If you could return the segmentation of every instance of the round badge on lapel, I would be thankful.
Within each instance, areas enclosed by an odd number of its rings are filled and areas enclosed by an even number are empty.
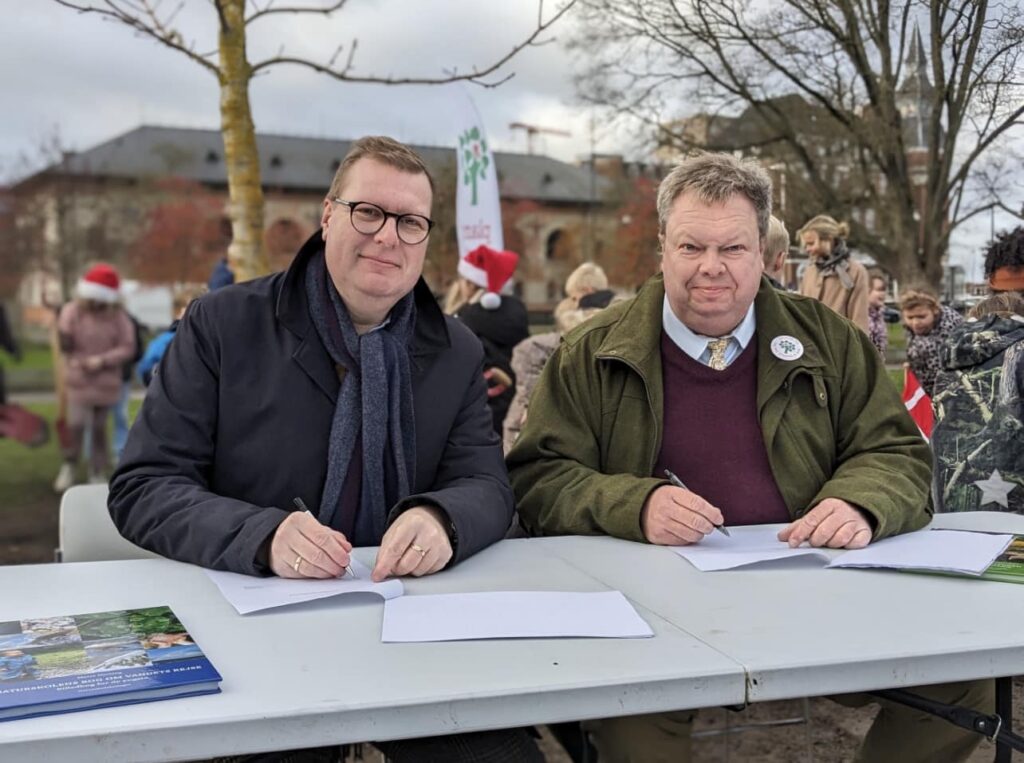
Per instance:
[[[774,356],[785,361],[791,361],[801,358],[804,352],[804,348],[801,342],[797,338],[786,335],[780,335],[771,340],[770,348]]]

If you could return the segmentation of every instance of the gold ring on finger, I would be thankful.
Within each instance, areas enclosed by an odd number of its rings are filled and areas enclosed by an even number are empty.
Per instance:
[[[295,560],[292,566],[294,571],[298,574],[300,565],[303,560],[301,556],[302,555],[298,555]]]
[[[417,544],[414,543],[409,547],[413,550],[417,552],[422,556],[425,556],[426,550],[421,547]]]

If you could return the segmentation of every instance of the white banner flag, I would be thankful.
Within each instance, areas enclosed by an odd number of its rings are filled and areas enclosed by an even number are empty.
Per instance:
[[[483,123],[469,94],[464,88],[460,88],[460,106],[457,112],[458,125],[457,156],[457,180],[458,184],[456,214],[456,224],[460,258],[482,244],[497,250],[504,249],[497,173],[492,152],[487,141]]]

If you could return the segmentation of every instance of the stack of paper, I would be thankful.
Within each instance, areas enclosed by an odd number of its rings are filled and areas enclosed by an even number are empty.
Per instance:
[[[654,636],[651,629],[620,592],[575,593],[530,591],[526,592],[494,592],[408,596],[387,601],[385,605],[382,632],[382,642],[422,642],[509,638],[593,637],[606,638],[633,638]]]
[[[847,551],[828,564],[829,568],[860,567],[879,567],[897,569],[913,569],[955,573],[976,576],[984,572],[1007,547],[1015,536],[951,530],[922,530],[878,541],[862,549]]]
[[[671,547],[673,551],[687,560],[701,571],[714,571],[730,569],[761,562],[800,556],[816,556],[826,561],[831,557],[823,550],[809,547],[791,548],[785,543],[778,540],[777,535],[783,525],[756,525],[729,528],[731,537],[714,531],[697,544],[686,546]]]

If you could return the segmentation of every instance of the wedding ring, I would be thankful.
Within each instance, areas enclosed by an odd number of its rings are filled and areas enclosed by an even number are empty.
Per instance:
[[[296,559],[292,566],[293,566],[293,570],[297,573],[299,572],[299,566],[303,560],[300,554]]]
[[[426,550],[414,543],[409,547],[413,550],[419,553],[421,557],[426,555]]]

